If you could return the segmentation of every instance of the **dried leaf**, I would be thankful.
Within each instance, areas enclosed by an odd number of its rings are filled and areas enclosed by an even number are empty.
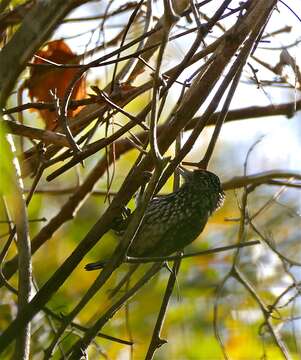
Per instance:
[[[55,93],[58,98],[63,98],[63,97],[68,86],[78,71],[78,69],[62,69],[46,67],[32,67],[31,70],[30,77],[27,81],[26,84],[29,91],[29,95],[32,100],[47,102],[53,101],[53,97],[50,92]],[[65,42],[61,40],[57,40],[48,43],[43,49],[38,51],[34,60],[34,64],[45,64],[44,58],[45,59],[61,64],[78,64],[77,56],[71,50]],[[55,111],[43,110],[38,110],[46,125],[46,129],[53,130],[57,125],[57,116]],[[75,86],[71,98],[74,100],[79,100],[86,97],[86,82],[84,77],[82,77]],[[80,111],[81,107],[79,107],[74,110],[68,111],[68,116],[71,117],[75,115]]]

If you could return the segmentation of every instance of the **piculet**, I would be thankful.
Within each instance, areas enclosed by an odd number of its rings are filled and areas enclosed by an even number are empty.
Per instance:
[[[185,181],[179,189],[167,195],[159,196],[152,199],[147,207],[142,223],[128,251],[128,256],[135,257],[143,257],[166,256],[178,251],[180,251],[195,240],[203,230],[211,214],[223,205],[224,195],[218,176],[211,172],[202,169],[198,169],[193,171],[186,170],[182,170],[182,175]],[[86,270],[95,270],[103,267],[103,262],[90,263],[85,266]]]

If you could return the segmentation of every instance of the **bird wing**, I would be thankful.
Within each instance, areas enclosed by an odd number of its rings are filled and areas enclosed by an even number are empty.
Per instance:
[[[145,215],[141,225],[133,241],[129,250],[129,256],[152,256],[155,248],[161,243],[162,239],[164,239],[170,227],[170,219],[168,211],[163,213],[153,209],[149,208],[147,213]]]
[[[199,234],[207,222],[208,216],[199,214],[197,217],[192,217],[182,209],[178,209],[176,202],[172,198],[168,197],[169,198],[159,199],[160,203],[159,209],[156,199],[152,202],[148,208],[142,223],[133,241],[129,250],[129,255],[132,256],[142,257],[153,256],[162,256],[170,254],[181,249],[195,239]]]

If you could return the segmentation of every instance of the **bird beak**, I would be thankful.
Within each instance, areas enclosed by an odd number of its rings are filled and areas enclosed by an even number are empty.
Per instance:
[[[193,172],[180,166],[179,165],[176,171],[183,177],[185,181],[188,180],[192,173]]]

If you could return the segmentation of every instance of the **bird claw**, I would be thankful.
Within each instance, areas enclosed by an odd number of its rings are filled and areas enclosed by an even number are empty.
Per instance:
[[[152,172],[150,171],[143,171],[143,174],[142,172],[144,182],[147,183],[150,181],[152,174]]]
[[[131,215],[131,211],[129,208],[125,207],[123,207],[123,208],[120,215],[115,217],[112,222],[111,227],[111,229],[115,231],[118,235],[122,235],[124,232],[128,224],[130,215]]]
[[[173,270],[169,265],[167,261],[165,261],[163,265],[172,275],[174,273]]]

